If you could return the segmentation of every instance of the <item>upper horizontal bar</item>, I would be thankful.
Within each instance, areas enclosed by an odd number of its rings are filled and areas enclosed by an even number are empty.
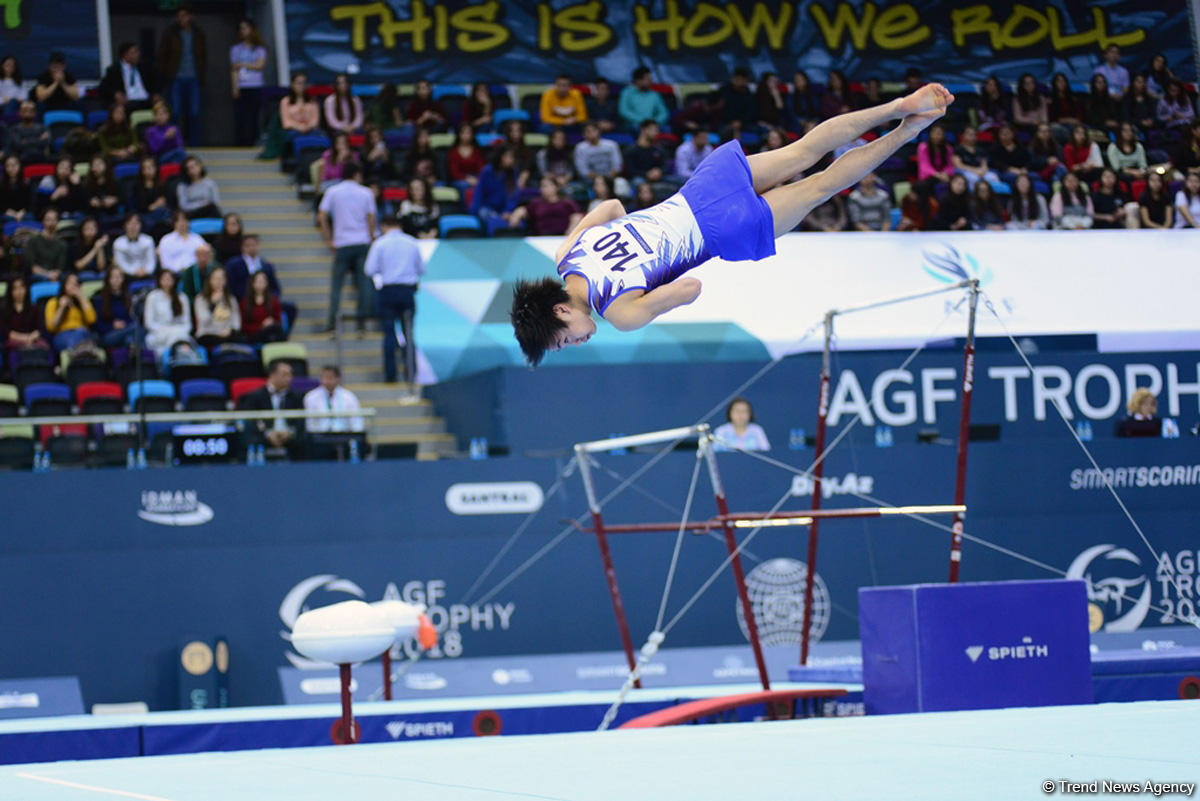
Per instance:
[[[780,521],[772,525],[806,525],[816,518],[826,519],[880,517],[887,515],[934,514],[966,513],[966,505],[949,504],[945,505],[919,505],[892,507],[869,507],[817,509],[798,512],[777,512],[773,515],[763,512],[744,512],[716,516],[708,520],[686,522],[681,526],[687,531],[706,532],[728,523],[763,521]],[[622,533],[675,532],[681,528],[680,522],[661,523],[605,524],[605,532],[613,534]],[[580,528],[590,533],[592,528]]]
[[[967,279],[957,283],[939,288],[883,300],[857,306],[838,309],[831,309],[828,313],[832,316],[844,315],[892,305],[969,287],[977,283],[977,279]]]
[[[679,440],[701,435],[708,430],[707,424],[699,424],[690,426],[641,434],[617,437],[589,442],[577,443],[574,447],[577,452],[595,452],[634,447],[670,441]]]

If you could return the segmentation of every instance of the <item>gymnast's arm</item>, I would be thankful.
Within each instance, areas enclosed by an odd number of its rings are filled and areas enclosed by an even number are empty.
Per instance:
[[[701,283],[697,278],[684,277],[660,286],[647,293],[636,297],[631,293],[615,298],[603,314],[604,318],[618,330],[629,331],[643,327],[657,317],[675,308],[692,303],[700,295]]]
[[[625,210],[621,202],[614,198],[603,202],[581,219],[577,225],[566,237],[556,253],[555,264],[560,263],[569,249],[586,229],[591,227],[609,222],[625,215]]]

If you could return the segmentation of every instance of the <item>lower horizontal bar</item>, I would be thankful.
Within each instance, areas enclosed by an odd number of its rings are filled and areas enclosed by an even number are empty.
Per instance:
[[[744,512],[717,516],[705,521],[690,521],[683,524],[683,530],[705,533],[728,523],[738,528],[752,528],[756,526],[783,526],[810,525],[814,519],[869,518],[889,515],[943,514],[966,513],[966,505],[914,505],[894,507],[869,507],[832,509],[805,510],[802,515],[787,513]],[[605,524],[605,533],[635,533],[676,532],[682,527],[679,522],[662,523]],[[583,531],[592,533],[593,529],[579,527]]]

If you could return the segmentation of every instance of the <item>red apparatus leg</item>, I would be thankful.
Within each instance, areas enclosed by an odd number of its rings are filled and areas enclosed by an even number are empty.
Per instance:
[[[975,362],[975,326],[978,295],[978,286],[972,286],[969,298],[968,333],[964,351],[964,363],[959,427],[957,447],[955,490],[954,503],[961,506],[965,503],[965,486]],[[952,538],[948,582],[954,583],[958,582],[961,560],[962,544],[965,516],[964,512],[955,512],[952,524]]]
[[[593,526],[602,558],[609,591],[621,639],[630,671],[634,670],[636,666],[636,660],[632,640],[619,589],[610,550],[608,544],[602,515],[598,512],[592,512]],[[641,685],[640,679],[635,682],[634,686],[640,689]]]
[[[392,666],[389,647],[382,655],[383,683],[384,695],[384,699],[389,701],[393,700],[391,675],[392,673]]]
[[[820,510],[822,495],[821,479],[823,472],[830,387],[830,380],[827,351],[825,365],[822,370],[820,381],[818,420],[817,424],[815,450],[818,460],[812,471],[812,493],[811,510]],[[815,575],[816,571],[819,519],[814,518],[808,533],[807,566],[808,570],[805,587],[800,664],[806,666],[809,652]]]
[[[724,521],[722,526],[727,547],[732,557],[731,566],[747,626],[747,630],[763,689],[770,690],[769,680],[753,610],[749,597],[743,569],[732,526],[729,521]],[[720,515],[729,515],[727,500],[723,494],[717,494],[715,500]]]
[[[343,663],[340,667],[342,714],[341,716],[343,744],[350,744],[355,742],[354,724],[351,703],[351,664]]]

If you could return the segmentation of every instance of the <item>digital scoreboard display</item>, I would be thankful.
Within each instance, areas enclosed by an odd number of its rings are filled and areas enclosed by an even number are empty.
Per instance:
[[[240,453],[240,435],[235,426],[222,423],[211,424],[184,424],[173,426],[173,460],[178,464],[226,463],[237,459]]]

